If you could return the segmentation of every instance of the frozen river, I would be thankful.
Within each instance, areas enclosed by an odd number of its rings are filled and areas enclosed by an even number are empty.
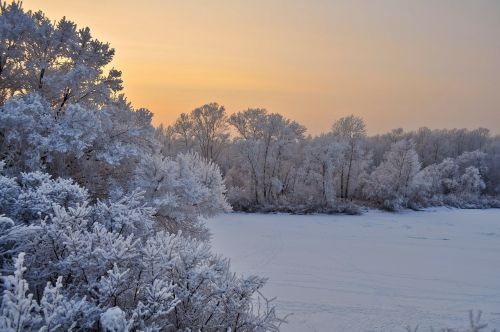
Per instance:
[[[360,216],[261,214],[230,213],[209,220],[208,225],[212,232],[214,250],[231,258],[233,270],[238,273],[262,275],[270,279],[263,292],[268,297],[278,297],[276,304],[281,314],[292,313],[282,331],[403,331],[406,326],[420,325],[419,331],[429,331],[429,327],[467,327],[469,309],[482,309],[484,321],[492,328],[500,329],[500,210],[459,210],[438,209],[420,212],[389,213],[372,211]]]

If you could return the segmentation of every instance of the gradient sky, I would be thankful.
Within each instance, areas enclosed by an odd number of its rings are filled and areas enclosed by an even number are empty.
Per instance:
[[[335,119],[352,113],[362,116],[367,122],[369,133],[380,133],[396,127],[415,129],[422,126],[438,127],[488,127],[495,133],[500,133],[500,0],[346,0],[342,1],[272,0],[197,0],[162,1],[102,0],[71,1],[65,0],[23,0],[25,9],[41,9],[53,20],[66,16],[81,26],[89,26],[95,37],[108,42],[116,49],[115,67],[123,71],[126,94],[135,107],[147,107],[155,114],[154,123],[171,124],[181,112],[188,112],[197,106],[214,101],[224,105],[230,113],[253,107],[263,107],[291,118],[305,125],[312,134],[328,130]]]

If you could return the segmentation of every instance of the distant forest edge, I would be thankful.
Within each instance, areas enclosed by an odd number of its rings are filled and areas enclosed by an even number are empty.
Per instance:
[[[336,212],[359,213],[359,206],[378,207],[391,210],[445,205],[464,208],[477,208],[500,207],[500,136],[492,136],[487,128],[433,130],[424,127],[416,131],[404,132],[401,128],[382,135],[367,136],[364,120],[353,115],[341,118],[333,124],[330,131],[317,136],[306,135],[305,127],[276,113],[271,113],[264,109],[251,109],[228,115],[223,106],[212,103],[180,115],[173,126],[156,128],[156,134],[162,142],[163,153],[170,156],[191,151],[217,163],[221,169],[228,189],[227,197],[233,209],[247,211],[284,211],[301,213],[316,212]]]

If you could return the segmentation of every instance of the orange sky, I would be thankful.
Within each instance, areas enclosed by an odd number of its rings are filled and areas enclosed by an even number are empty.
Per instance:
[[[328,130],[335,119],[353,113],[365,118],[370,133],[378,133],[397,127],[415,129],[422,126],[437,127],[487,127],[500,134],[500,0],[343,0],[301,0],[178,0],[123,1],[115,0],[23,0],[25,9],[41,9],[53,20],[66,16],[81,26],[89,26],[97,38],[109,42],[116,50],[114,66],[123,71],[126,94],[135,107],[147,107],[155,114],[154,123],[171,124],[181,112],[187,112],[200,105],[214,101],[224,105],[230,113],[251,107],[263,107],[298,121],[314,133]]]

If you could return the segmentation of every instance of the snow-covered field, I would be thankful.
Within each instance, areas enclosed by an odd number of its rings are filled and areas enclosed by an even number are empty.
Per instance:
[[[283,331],[403,331],[406,326],[420,325],[419,331],[428,331],[430,326],[466,327],[468,309],[482,309],[485,322],[492,328],[500,329],[500,210],[457,210],[440,209],[432,211],[395,213],[372,211],[360,216],[333,216],[325,215],[301,216],[281,214],[248,214],[234,213],[222,215],[207,222],[213,234],[213,248],[231,258],[233,268],[237,273],[256,274],[268,277],[269,281],[264,290],[265,296],[278,296],[276,303],[281,314],[293,313]]]

